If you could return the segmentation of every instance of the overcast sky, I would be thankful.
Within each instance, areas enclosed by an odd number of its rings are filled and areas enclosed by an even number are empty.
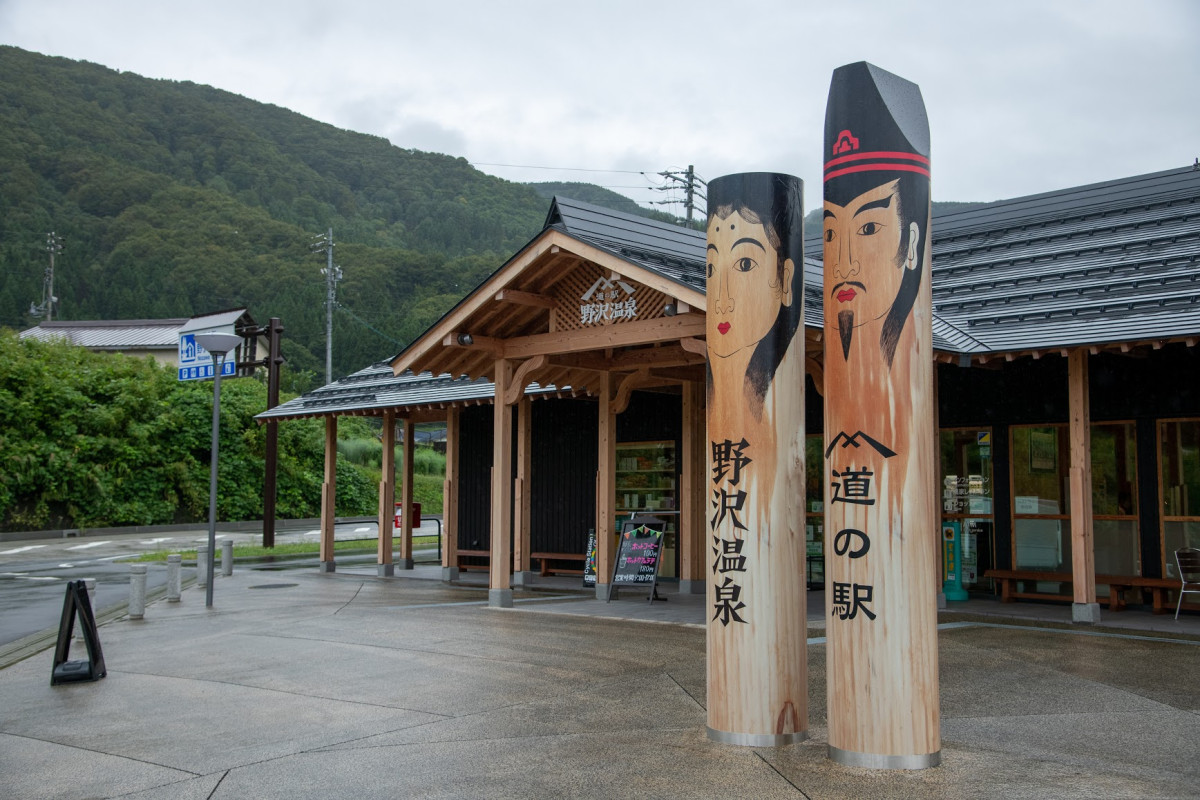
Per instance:
[[[796,174],[805,180],[807,208],[819,202],[823,120],[830,75],[840,65],[864,59],[921,85],[931,126],[934,200],[995,200],[1189,165],[1200,155],[1200,5],[1192,0],[942,2],[639,0],[451,0],[418,2],[374,0],[214,0],[185,4],[154,0],[0,0],[0,43],[155,77],[208,84],[354,131],[381,135],[398,146],[462,156],[485,172],[516,181],[585,181],[611,187],[644,204],[671,196],[648,187],[664,182],[656,173],[693,164],[705,180],[735,172],[766,170]]]

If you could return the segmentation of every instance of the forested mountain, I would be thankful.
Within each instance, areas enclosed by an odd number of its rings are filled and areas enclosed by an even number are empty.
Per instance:
[[[334,372],[340,376],[399,350],[537,233],[549,204],[535,188],[485,175],[460,158],[399,148],[381,138],[350,132],[224,91],[192,83],[148,79],[96,65],[0,46],[0,325],[19,329],[34,323],[29,304],[41,301],[49,230],[65,238],[55,264],[56,319],[179,317],[245,305],[259,322],[276,315],[283,320],[291,388],[308,388],[324,377],[324,258],[309,251],[314,237],[333,227],[336,263],[343,269],[334,328]]]

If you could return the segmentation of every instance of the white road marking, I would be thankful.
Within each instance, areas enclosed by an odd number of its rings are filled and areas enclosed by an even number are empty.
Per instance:
[[[112,543],[109,541],[99,541],[90,543],[78,545],[67,548],[69,550],[84,550]]]
[[[20,553],[45,547],[45,545],[31,545],[4,551],[0,551],[0,555],[11,555]]]
[[[140,544],[145,545],[153,545],[158,544],[164,542],[171,541],[173,537],[166,537],[164,538],[157,538],[149,540],[141,541]]]
[[[66,569],[73,568],[75,565],[71,563],[63,563],[58,565],[58,568],[62,569]]]
[[[321,532],[320,530],[313,530],[311,531],[307,531],[302,535],[309,536],[319,536]]]

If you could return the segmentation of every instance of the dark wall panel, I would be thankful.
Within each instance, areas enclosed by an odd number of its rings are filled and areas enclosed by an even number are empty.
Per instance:
[[[588,530],[594,526],[596,495],[595,491],[598,454],[598,403],[591,400],[546,400],[532,403],[531,460],[531,552],[583,553],[587,542]]]
[[[459,528],[458,545],[459,549],[490,550],[490,476],[493,448],[493,410],[491,405],[467,407],[460,414],[459,473]]]

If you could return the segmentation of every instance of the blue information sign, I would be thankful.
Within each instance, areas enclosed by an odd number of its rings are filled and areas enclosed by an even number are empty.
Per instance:
[[[179,356],[178,381],[211,379],[214,375],[214,369],[211,355],[195,341],[195,334],[180,334],[179,343]],[[228,357],[222,362],[221,369],[222,377],[234,376],[236,372],[236,362],[234,358]]]

